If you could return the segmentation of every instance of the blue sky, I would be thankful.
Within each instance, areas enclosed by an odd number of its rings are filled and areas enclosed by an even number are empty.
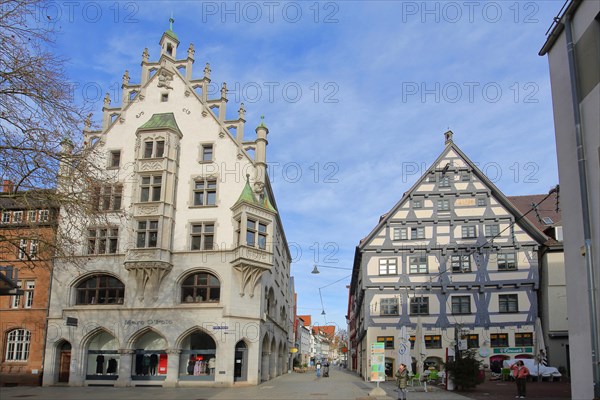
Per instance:
[[[558,181],[547,58],[538,56],[550,23],[564,1],[544,1],[449,2],[375,1],[259,1],[255,2],[189,1],[168,2],[148,1],[52,2],[37,12],[39,18],[52,24],[60,32],[54,50],[69,60],[64,65],[74,84],[75,100],[95,102],[96,118],[100,117],[103,94],[108,91],[116,104],[115,91],[126,68],[133,82],[139,82],[141,54],[147,46],[152,61],[158,58],[160,37],[167,28],[171,11],[175,20],[173,28],[181,42],[179,52],[181,58],[191,41],[195,46],[195,77],[200,77],[205,63],[210,61],[213,83],[227,82],[229,90],[228,118],[234,118],[240,102],[245,102],[248,133],[264,117],[270,130],[267,157],[277,202],[294,256],[292,270],[298,295],[298,313],[312,315],[315,323],[335,323],[344,329],[349,278],[322,289],[325,313],[323,317],[318,288],[344,278],[350,271],[322,268],[319,275],[310,274],[313,264],[351,269],[355,247],[444,149],[443,133],[449,128],[454,131],[454,141],[508,195],[546,193]]]

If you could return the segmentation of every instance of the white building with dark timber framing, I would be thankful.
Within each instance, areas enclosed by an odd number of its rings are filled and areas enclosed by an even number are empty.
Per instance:
[[[419,361],[411,350],[414,362],[418,361],[429,367],[441,369],[448,349],[455,350],[455,332],[464,345],[477,350],[478,357],[486,364],[497,366],[502,359],[532,358],[534,351],[534,327],[537,314],[537,293],[539,286],[538,244],[546,239],[507,199],[504,195],[458,147],[453,140],[452,131],[445,132],[445,147],[440,155],[391,210],[381,217],[380,221],[356,248],[349,298],[349,312],[351,367],[367,379],[370,374],[370,344],[377,342],[385,342],[386,371],[390,374],[398,368],[399,327],[406,326],[414,344],[418,318],[422,321],[426,353]]]

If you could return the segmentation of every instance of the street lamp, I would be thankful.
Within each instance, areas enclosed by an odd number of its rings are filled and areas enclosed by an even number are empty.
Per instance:
[[[315,274],[319,274],[320,272],[317,267],[326,268],[336,269],[345,270],[352,270],[352,268],[338,267],[331,266],[319,265],[315,264],[314,267],[313,271],[310,273]]]
[[[324,307],[321,289],[323,289],[337,283],[350,277],[352,275],[347,275],[349,276],[345,276],[335,281],[323,286],[318,288],[319,292],[320,299],[322,307],[322,311],[321,315],[325,316],[326,314]],[[341,269],[349,269],[347,268],[338,268]],[[317,266],[315,264],[315,270]]]

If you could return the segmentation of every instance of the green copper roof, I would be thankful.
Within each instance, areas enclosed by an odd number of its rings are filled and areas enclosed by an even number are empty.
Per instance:
[[[271,212],[276,212],[275,208],[274,208],[269,199],[269,198],[268,194],[265,187],[263,194],[264,198],[262,206],[268,210],[273,211]]]
[[[236,205],[243,202],[265,209],[274,213],[277,212],[273,206],[268,198],[266,187],[263,192],[264,199],[261,201],[256,197],[251,187],[248,178],[245,185],[245,186],[240,196],[236,202]]]
[[[264,122],[264,115],[262,115],[261,118],[261,122],[259,126],[257,127],[262,127],[267,128]]]
[[[182,134],[177,124],[173,113],[163,113],[159,114],[154,114],[146,123],[141,126],[138,130],[150,130],[169,129]]]
[[[164,34],[178,41],[178,36],[170,29],[166,31],[165,32]]]
[[[241,194],[236,203],[243,202],[245,202],[256,205],[259,205],[250,186],[248,179],[243,190]]]
[[[178,41],[178,37],[177,36],[174,32],[172,28],[173,28],[173,22],[175,22],[175,19],[174,21],[173,16],[171,12],[171,16],[169,19],[169,28],[164,34]]]

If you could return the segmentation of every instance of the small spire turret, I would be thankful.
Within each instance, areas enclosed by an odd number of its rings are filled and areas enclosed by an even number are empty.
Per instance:
[[[130,78],[128,70],[126,70],[122,78],[122,85],[124,86],[129,85],[129,82]]]
[[[444,133],[445,140],[445,144],[447,145],[451,143],[453,143],[452,136],[453,138],[453,132],[450,130],[449,130]]]

